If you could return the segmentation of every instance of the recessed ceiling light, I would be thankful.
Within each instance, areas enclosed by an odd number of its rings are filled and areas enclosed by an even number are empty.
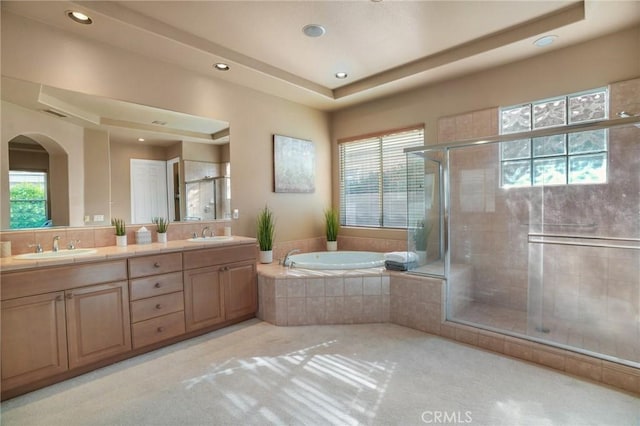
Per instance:
[[[223,71],[228,71],[230,68],[227,64],[223,63],[217,63],[213,65],[216,70]]]
[[[77,11],[73,11],[69,10],[70,11],[66,11],[67,16],[75,22],[82,24],[88,25],[92,23],[92,19],[87,15],[81,12]]]
[[[558,37],[559,36],[553,35],[547,35],[535,40],[533,44],[539,47],[543,47],[551,45]]]
[[[309,37],[319,37],[325,34],[326,30],[325,29],[322,25],[316,24],[307,24],[309,25],[305,25],[302,29],[303,33]]]
[[[341,79],[345,79],[349,76],[348,75],[346,72],[336,72],[335,75],[336,78]]]
[[[143,138],[138,138],[138,140],[137,138],[138,142],[143,142],[146,140]]]

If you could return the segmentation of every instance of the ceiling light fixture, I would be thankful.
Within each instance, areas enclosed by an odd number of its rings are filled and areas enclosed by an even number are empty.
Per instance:
[[[349,76],[348,75],[346,72],[336,72],[335,75],[336,78],[341,79],[345,79]]]
[[[137,139],[139,143],[140,142],[144,142],[145,140],[145,139],[140,137],[140,138]]]
[[[533,44],[537,46],[538,47],[545,47],[550,45],[559,37],[555,35],[548,35],[542,37],[535,40]]]
[[[214,63],[214,68],[219,71],[227,71],[230,69],[229,65],[228,65],[224,63],[216,63],[215,65]]]
[[[321,25],[317,24],[307,24],[309,25],[305,25],[302,29],[303,33],[309,37],[313,37],[313,38],[322,36],[326,33],[326,29]]]
[[[92,19],[87,15],[81,12],[77,11],[73,11],[69,10],[70,11],[66,11],[67,16],[75,22],[78,23],[88,25],[93,23]]]

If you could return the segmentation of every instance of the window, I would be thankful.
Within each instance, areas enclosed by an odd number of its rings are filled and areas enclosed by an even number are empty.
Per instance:
[[[501,170],[501,183],[503,187],[515,187],[549,185],[606,183],[607,179],[607,148],[608,134],[606,129],[584,132],[518,140],[502,143],[500,148]],[[605,87],[593,90],[539,101],[528,104],[502,108],[500,112],[500,126],[501,134],[509,134],[603,119],[608,118],[608,91]]]
[[[420,146],[424,145],[424,131],[422,126],[415,128],[405,129],[377,135],[340,141],[339,145],[340,177],[340,210],[341,224],[347,226],[407,228],[407,170],[405,148]]]
[[[47,172],[23,171],[10,171],[9,175],[10,195],[9,193],[10,211],[10,229],[42,227],[46,224],[48,218],[47,199]]]

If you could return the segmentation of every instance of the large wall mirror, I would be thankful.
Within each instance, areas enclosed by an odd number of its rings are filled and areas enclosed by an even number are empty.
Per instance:
[[[229,123],[222,121],[69,91],[2,76],[2,126],[1,197],[3,230],[59,226],[108,226],[114,217],[123,218],[127,224],[151,223],[153,217],[164,217],[172,221],[188,221],[229,219],[231,207],[230,180],[230,138]]]

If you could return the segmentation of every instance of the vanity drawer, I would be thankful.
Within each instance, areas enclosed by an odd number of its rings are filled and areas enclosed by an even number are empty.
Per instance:
[[[200,268],[249,260],[257,261],[258,252],[256,244],[246,244],[244,245],[204,249],[188,251],[184,251],[184,270]]]
[[[183,290],[183,278],[181,272],[172,273],[130,280],[130,301],[151,297]]]
[[[146,320],[168,314],[184,310],[184,296],[182,291],[179,292],[153,297],[146,299],[131,302],[131,321],[134,323]]]
[[[132,325],[133,337],[133,347],[136,349],[147,345],[174,337],[185,333],[185,326],[184,311],[178,312],[136,323]]]
[[[92,263],[74,264],[52,267],[40,268],[28,271],[2,273],[2,286],[1,299],[4,300],[41,294],[98,284],[121,281],[127,278],[126,264],[125,260],[118,260]]]
[[[128,260],[129,264],[129,274],[130,278],[134,278],[158,274],[180,271],[182,270],[182,253],[170,253],[168,254],[164,254],[132,258]]]

